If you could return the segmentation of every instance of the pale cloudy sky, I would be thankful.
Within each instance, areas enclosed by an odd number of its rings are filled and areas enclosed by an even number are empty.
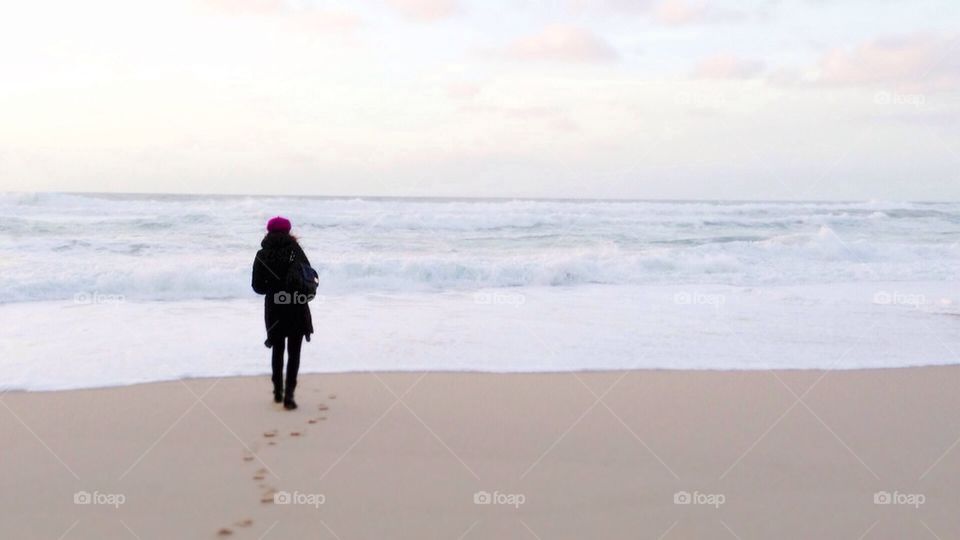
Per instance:
[[[738,2],[683,0],[169,0],[0,1],[0,191],[109,191],[354,195],[793,199],[960,199],[960,2],[953,0],[743,0]]]

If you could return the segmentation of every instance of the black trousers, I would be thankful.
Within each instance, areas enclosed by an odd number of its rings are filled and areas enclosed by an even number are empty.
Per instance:
[[[295,335],[288,338],[280,337],[272,339],[272,380],[275,388],[283,387],[284,379],[283,380],[284,347],[286,342],[287,354],[288,358],[287,365],[286,386],[285,384],[286,395],[292,396],[297,384],[297,377],[299,369],[301,348],[303,337],[302,335]]]

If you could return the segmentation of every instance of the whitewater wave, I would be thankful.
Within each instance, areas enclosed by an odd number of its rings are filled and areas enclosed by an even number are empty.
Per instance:
[[[960,204],[869,202],[849,203],[582,201],[509,201],[48,194],[0,194],[0,303],[69,299],[78,294],[95,293],[147,300],[229,299],[250,297],[249,272],[267,218],[277,214],[288,215],[322,279],[321,290],[331,294],[378,291],[441,291],[507,287],[707,283],[733,285],[780,285],[869,280],[956,280],[960,266]]]

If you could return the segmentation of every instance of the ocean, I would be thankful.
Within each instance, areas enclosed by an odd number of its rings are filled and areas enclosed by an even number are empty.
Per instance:
[[[40,390],[110,386],[187,377],[265,374],[269,371],[268,351],[263,347],[262,299],[250,289],[251,265],[269,216],[286,215],[321,278],[319,297],[311,304],[317,333],[304,349],[302,372],[443,370],[513,372],[634,369],[850,369],[960,363],[960,203],[508,200],[10,193],[0,196],[0,388]]]

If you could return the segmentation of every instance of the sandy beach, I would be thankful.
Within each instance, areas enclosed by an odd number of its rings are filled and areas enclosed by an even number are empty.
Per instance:
[[[0,427],[5,436],[0,478],[0,528],[6,538],[330,538],[334,539],[515,538],[952,538],[960,535],[955,503],[959,495],[960,367],[854,371],[722,372],[639,371],[602,373],[514,375],[448,373],[304,375],[297,412],[286,412],[270,401],[267,377],[190,380],[81,391],[5,393],[0,399]]]

